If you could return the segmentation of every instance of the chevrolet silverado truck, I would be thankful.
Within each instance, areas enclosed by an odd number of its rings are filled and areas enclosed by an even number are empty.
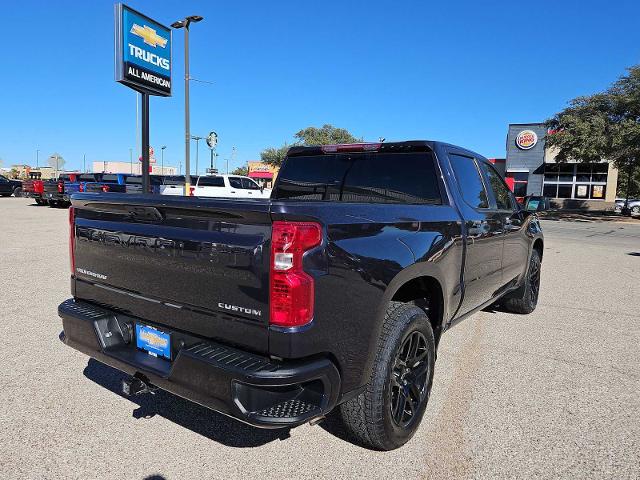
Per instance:
[[[41,172],[29,172],[29,178],[22,182],[22,196],[28,198],[32,198],[36,201],[37,205],[43,205],[47,202],[43,199],[44,187],[44,182],[41,178]]]
[[[10,179],[0,174],[0,196],[8,197],[12,195],[19,197],[22,191],[22,182],[19,180]]]
[[[420,423],[430,396],[438,343],[445,330],[479,310],[498,302],[506,310],[526,315],[537,307],[544,239],[536,214],[523,209],[487,159],[469,150],[439,142],[409,141],[291,148],[283,164],[270,199],[225,199],[181,196],[73,194],[69,218],[72,297],[57,308],[64,328],[59,338],[69,346],[125,373],[121,390],[126,394],[145,393],[160,388],[252,425],[267,428],[292,427],[306,422],[317,423],[335,408],[356,441],[372,449],[395,449],[409,440]]]
[[[57,206],[67,207],[71,205],[70,199],[73,194],[83,191],[86,184],[92,182],[99,182],[102,177],[103,173],[66,173],[61,175],[57,178],[44,183],[44,198],[52,208]]]

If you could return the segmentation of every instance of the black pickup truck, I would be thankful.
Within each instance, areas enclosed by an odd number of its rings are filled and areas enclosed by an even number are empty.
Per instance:
[[[439,142],[410,141],[291,148],[278,176],[271,199],[253,200],[87,193],[73,195],[70,213],[71,298],[58,306],[63,328],[60,338],[65,344],[128,374],[121,387],[126,394],[147,392],[159,387],[250,424],[268,429],[319,421],[336,407],[349,430],[364,445],[378,449],[394,449],[405,443],[417,429],[429,398],[438,343],[444,331],[469,315],[496,302],[516,313],[529,313],[536,309],[544,238],[536,215],[521,208],[499,175],[485,158],[465,149]]]

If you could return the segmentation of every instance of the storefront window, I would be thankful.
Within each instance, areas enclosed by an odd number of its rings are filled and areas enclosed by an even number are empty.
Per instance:
[[[572,195],[573,185],[559,184],[558,187],[558,193],[557,198],[572,198]]]
[[[543,191],[544,195],[553,198],[597,199],[601,200],[605,200],[608,167],[608,163],[586,164],[579,163],[577,164],[565,163],[563,164],[545,164],[544,173],[544,184]]]
[[[606,185],[592,185],[591,194],[591,198],[596,199],[604,199],[605,197],[606,189]]]

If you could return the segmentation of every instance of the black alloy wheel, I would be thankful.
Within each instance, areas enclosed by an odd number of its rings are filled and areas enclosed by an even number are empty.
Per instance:
[[[531,305],[537,305],[540,287],[540,283],[541,265],[539,261],[532,261],[529,270],[528,274],[529,290],[529,294]]]
[[[391,418],[398,427],[407,428],[418,418],[416,414],[420,411],[422,406],[427,401],[427,391],[426,384],[430,374],[429,351],[426,338],[420,331],[413,331],[406,337],[397,353],[391,373],[390,398]]]

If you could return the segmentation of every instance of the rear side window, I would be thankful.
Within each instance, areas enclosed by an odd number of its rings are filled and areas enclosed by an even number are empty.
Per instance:
[[[203,176],[199,178],[198,186],[205,187],[224,187],[224,178],[222,177],[213,177],[215,176],[207,177]]]
[[[259,190],[260,188],[255,182],[248,178],[242,178],[241,181],[242,185],[244,189],[255,190]]]
[[[283,165],[273,197],[278,199],[317,200],[369,203],[441,204],[441,197],[432,153],[426,152],[414,152],[410,153],[362,153],[289,157]]]
[[[130,176],[125,179],[126,184],[141,184],[142,182],[142,178],[140,177],[134,176]]]
[[[164,178],[164,185],[184,185],[185,181],[185,176],[169,176]]]
[[[241,189],[243,188],[241,179],[237,177],[229,177],[229,183],[232,188]]]
[[[106,174],[102,176],[102,181],[106,183],[117,183],[118,181],[118,176],[116,175],[110,174]]]
[[[477,208],[489,208],[487,193],[481,178],[480,173],[473,158],[454,154],[450,154],[449,157],[458,183],[463,197],[466,203],[472,207]]]
[[[92,182],[96,181],[96,176],[91,174],[82,174],[84,175],[80,175],[79,179],[76,181]]]
[[[65,174],[58,176],[58,180],[65,181],[70,181],[70,175],[66,174]]]

